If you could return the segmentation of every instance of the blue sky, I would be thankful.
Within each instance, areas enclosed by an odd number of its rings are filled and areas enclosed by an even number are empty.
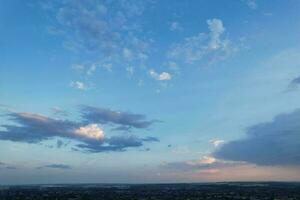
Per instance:
[[[1,108],[0,129],[0,184],[101,182],[112,183],[196,182],[238,180],[299,180],[300,114],[300,21],[300,2],[296,0],[282,0],[182,1],[113,1],[109,0],[63,1],[11,1],[0,1],[0,104]]]

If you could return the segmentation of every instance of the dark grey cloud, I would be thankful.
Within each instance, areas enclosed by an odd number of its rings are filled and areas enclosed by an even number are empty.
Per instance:
[[[1,125],[5,130],[0,131],[0,140],[8,140],[16,142],[38,143],[44,140],[50,139],[54,137],[61,137],[75,139],[73,138],[80,139],[80,137],[73,132],[82,125],[79,123],[73,122],[66,120],[60,120],[54,119],[40,115],[31,113],[9,113],[8,116],[10,121],[17,123],[17,125],[13,124],[14,125]]]
[[[291,113],[277,115],[271,122],[261,123],[257,124],[246,129],[246,136],[245,138],[225,143],[214,152],[214,156],[218,158],[235,161],[243,161],[260,165],[273,166],[271,165],[290,166],[300,166],[300,108]]]
[[[36,168],[38,169],[42,169],[46,168],[59,169],[67,170],[72,169],[72,167],[68,165],[62,164],[48,164],[50,165],[46,165],[42,166]]]
[[[4,167],[9,170],[13,170],[18,169],[16,167],[12,166],[6,166],[8,167]]]
[[[87,152],[98,153],[96,152],[116,151],[121,151],[119,152],[126,151],[128,148],[133,147],[142,147],[145,141],[146,142],[156,142],[160,141],[156,138],[152,137],[140,138],[136,136],[132,135],[127,135],[123,136],[113,136],[104,140],[105,144],[94,143],[92,142],[84,144],[78,144],[77,147],[81,149],[83,149]]]
[[[8,164],[4,162],[0,162],[0,169],[5,169],[12,170],[17,169],[17,168]]]
[[[62,138],[74,140],[79,143],[75,149],[87,152],[121,151],[126,151],[130,147],[139,147],[143,146],[145,142],[158,142],[158,139],[154,137],[141,138],[133,135],[106,137],[102,137],[102,130],[93,123],[91,128],[90,123],[77,122],[66,120],[54,119],[37,114],[29,113],[8,113],[8,119],[14,123],[2,125],[3,130],[0,131],[0,140],[7,140],[15,142],[36,143],[40,143],[40,142],[55,138]],[[95,127],[99,133],[100,138],[91,138],[89,133],[87,133],[90,129],[95,135]],[[56,146],[60,148],[67,145],[58,139]]]
[[[297,89],[300,85],[300,76],[297,77],[291,80],[288,86],[288,87],[287,91],[289,91]]]
[[[113,124],[118,125],[117,129],[122,130],[127,130],[131,128],[135,128],[142,129],[149,128],[153,123],[158,122],[160,121],[158,120],[147,120],[145,115],[140,114],[136,114],[128,112],[124,112],[109,110],[111,109],[93,107],[89,106],[81,106],[82,118],[86,120],[90,123],[100,123],[102,124],[109,123]]]
[[[119,126],[115,128],[110,129],[113,131],[118,131],[131,132],[132,127],[128,126]]]
[[[291,84],[300,84],[300,76],[299,76],[295,78],[291,81]]]

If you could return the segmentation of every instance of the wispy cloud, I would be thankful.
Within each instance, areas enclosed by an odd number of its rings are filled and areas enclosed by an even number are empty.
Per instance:
[[[38,169],[42,169],[47,168],[56,169],[69,170],[73,168],[69,165],[61,164],[48,164],[50,165],[46,165],[42,166],[36,168]]]
[[[223,145],[225,141],[223,140],[217,139],[213,139],[209,141],[214,147],[218,147],[222,145],[222,143]]]
[[[243,0],[249,8],[254,10],[257,9],[258,5],[257,7],[257,3],[256,0]]]
[[[246,164],[243,162],[236,162],[221,160],[215,158],[210,156],[203,156],[202,158],[195,160],[185,160],[187,161],[172,162],[164,163],[160,166],[164,169],[176,171],[186,172],[189,171],[195,171],[205,173],[216,173],[223,169],[223,168]]]
[[[69,115],[69,113],[65,110],[58,107],[52,107],[51,110],[53,113],[54,114],[58,116],[60,116],[65,117]]]
[[[183,28],[179,22],[175,21],[174,21],[170,23],[170,25],[169,29],[172,31],[179,31],[183,30]]]
[[[0,160],[0,169],[4,169],[13,170],[17,169],[17,167],[10,165],[4,162],[1,162]]]
[[[81,90],[87,90],[88,88],[85,83],[84,83],[80,81],[72,81],[70,84],[70,86],[76,89]]]
[[[214,18],[207,20],[207,24],[209,29],[209,33],[200,33],[196,35],[185,38],[183,42],[173,44],[167,54],[168,59],[169,57],[169,62],[174,63],[182,62],[182,64],[194,64],[203,61],[207,64],[215,61],[224,59],[236,52],[238,48],[228,39],[222,37],[226,29],[223,24],[222,20]]]

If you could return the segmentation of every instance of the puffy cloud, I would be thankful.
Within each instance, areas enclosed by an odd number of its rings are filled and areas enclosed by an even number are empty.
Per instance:
[[[86,87],[85,83],[78,81],[72,81],[70,84],[70,86],[76,89],[82,90],[86,90],[87,89],[87,85]]]
[[[100,108],[89,106],[83,106],[81,107],[82,117],[91,123],[99,123],[103,124],[110,123],[117,125],[125,126],[130,127],[142,129],[147,128],[148,128],[154,123],[159,121],[157,120],[146,120],[146,116],[139,114],[135,114],[127,112],[114,111],[109,109],[104,108]]]
[[[101,140],[104,138],[104,131],[96,124],[88,124],[88,125],[80,127],[74,131],[76,135],[77,134],[81,136],[87,137],[92,139]]]
[[[225,143],[214,152],[214,156],[221,159],[236,161],[243,161],[259,165],[271,166],[275,165],[282,166],[299,166],[300,164],[300,110],[295,110],[294,112],[287,114],[282,114],[278,115],[270,122],[260,123],[247,128],[246,137],[241,139]]]
[[[68,170],[72,169],[72,167],[68,165],[62,164],[48,164],[50,165],[46,165],[42,166],[36,168],[39,169],[49,168],[56,169]]]
[[[219,49],[221,47],[222,43],[220,36],[222,35],[225,30],[224,25],[223,27],[223,22],[219,19],[209,19],[211,20],[207,20],[207,22],[210,32],[210,37],[209,48],[215,50],[215,49]]]
[[[161,81],[166,81],[171,80],[172,76],[167,72],[163,72],[159,74],[160,73],[155,72],[154,70],[150,70],[149,72],[150,76],[156,80]]]
[[[31,113],[8,113],[9,120],[14,123],[0,126],[3,128],[0,132],[0,140],[6,140],[14,142],[34,143],[38,143],[56,138],[61,138],[70,139],[77,142],[76,148],[72,147],[74,149],[89,152],[118,151],[126,151],[130,147],[139,147],[143,146],[145,142],[158,142],[158,139],[154,137],[149,137],[141,138],[133,135],[127,136],[122,136],[104,137],[104,133],[103,129],[99,127],[98,123],[81,122],[67,121],[69,120],[53,119],[42,115]],[[126,120],[128,116],[126,114],[124,120],[121,116],[121,122],[127,122],[133,126],[140,127],[146,127],[152,123],[149,122],[144,122],[139,120],[145,118],[131,118],[131,120],[127,121]],[[56,146],[59,148],[63,146],[63,142],[58,141]]]
[[[183,42],[176,43],[172,45],[167,54],[169,62],[177,63],[174,61],[181,62],[191,64],[202,61],[208,62],[208,63],[224,59],[231,55],[238,50],[229,39],[223,39],[222,36],[225,31],[222,20],[214,18],[207,20],[208,27],[209,29],[209,33],[199,33],[196,35],[185,38]]]

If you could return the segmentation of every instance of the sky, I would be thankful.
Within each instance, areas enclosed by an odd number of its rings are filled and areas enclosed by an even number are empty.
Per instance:
[[[184,1],[162,0],[74,0],[34,1],[2,0],[0,4],[0,184],[81,183],[168,183],[234,181],[300,181],[300,0],[194,0]]]

